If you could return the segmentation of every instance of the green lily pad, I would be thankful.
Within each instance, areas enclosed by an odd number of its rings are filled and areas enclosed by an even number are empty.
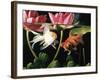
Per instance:
[[[91,32],[91,30],[90,26],[79,26],[81,27],[76,28],[78,27],[71,29],[70,34],[73,35],[82,34],[83,35],[87,33],[87,32]]]

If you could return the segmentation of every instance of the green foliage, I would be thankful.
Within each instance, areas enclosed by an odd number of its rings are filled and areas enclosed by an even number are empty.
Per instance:
[[[75,65],[74,61],[68,61],[67,66],[68,67],[73,67]]]
[[[39,59],[44,63],[47,61],[48,57],[49,56],[45,53],[40,53],[39,55]]]
[[[32,68],[32,63],[30,63],[32,62],[28,63],[26,68],[28,68],[26,69]]]
[[[78,66],[80,65],[76,64],[71,55],[68,55],[66,59],[66,63],[63,65],[66,67],[73,67]]]
[[[39,57],[34,59],[33,63],[31,63],[27,64],[27,69],[36,68],[45,68],[46,67],[46,63],[48,58],[48,55],[45,53],[39,53]]]
[[[52,68],[60,66],[59,65],[59,64],[58,60],[53,60],[48,66],[48,68]]]
[[[65,26],[63,25],[56,25],[56,27],[58,31],[63,30]]]
[[[82,34],[83,35],[87,33],[87,32],[91,32],[91,30],[90,26],[79,26],[81,27],[71,29],[70,33],[71,35]]]

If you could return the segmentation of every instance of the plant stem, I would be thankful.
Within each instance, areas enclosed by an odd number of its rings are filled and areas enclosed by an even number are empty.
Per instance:
[[[50,64],[49,63],[48,68],[49,66],[56,58],[59,52],[62,40],[63,35],[63,31],[61,30],[60,34],[61,32],[60,38],[60,42],[58,48],[54,57]]]
[[[61,29],[60,41],[58,48],[54,57],[53,60],[56,59],[57,56],[59,52],[62,40],[63,32]]]
[[[83,53],[83,62],[85,66],[85,52],[84,48],[82,49]]]
[[[29,48],[33,56],[33,57],[38,58],[34,51],[33,51],[29,41],[29,31],[27,29],[26,34],[26,36]]]

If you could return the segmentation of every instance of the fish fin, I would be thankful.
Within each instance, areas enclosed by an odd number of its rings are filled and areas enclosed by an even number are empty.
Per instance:
[[[46,42],[44,40],[40,42],[40,45],[44,44]]]
[[[39,49],[42,50],[48,47],[49,45],[45,43],[44,43],[42,47]]]
[[[55,49],[56,49],[55,45],[52,44],[51,46]]]
[[[32,41],[29,42],[33,43],[32,42],[36,43],[43,40],[43,36],[39,35],[38,35],[34,37]]]
[[[29,31],[35,35],[36,35],[40,34],[34,31],[31,30]]]
[[[50,31],[48,26],[45,26],[44,29],[43,34],[45,34],[49,32]]]
[[[34,44],[33,42],[32,47],[34,49],[35,42]]]

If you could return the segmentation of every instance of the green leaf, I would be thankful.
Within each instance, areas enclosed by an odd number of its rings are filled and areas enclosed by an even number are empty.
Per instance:
[[[32,67],[32,63],[31,62],[27,64],[27,69],[31,68]]]
[[[49,65],[48,68],[52,68],[60,66],[59,65],[58,60],[56,60],[52,61]]]
[[[70,34],[73,35],[82,34],[83,35],[87,33],[87,32],[91,32],[91,30],[90,26],[79,26],[81,27],[71,29]]]
[[[66,63],[67,62],[74,59],[72,57],[71,55],[68,55],[66,59]]]
[[[45,53],[39,53],[39,60],[43,61],[41,62],[46,62],[48,58],[48,55]]]
[[[46,63],[48,58],[48,55],[45,53],[39,53],[39,57],[34,59],[33,63],[31,63],[27,64],[27,68],[29,69],[38,68],[43,68],[47,67]]]
[[[74,61],[69,61],[68,60],[67,67],[71,67],[75,66],[75,65]]]
[[[66,64],[65,62],[64,66],[69,67],[77,66],[77,65],[73,59],[71,55],[68,55],[66,59]]]
[[[48,58],[48,55],[45,53],[39,53],[39,57],[36,59],[34,59],[34,66],[37,67],[41,68],[46,67],[46,63]]]

